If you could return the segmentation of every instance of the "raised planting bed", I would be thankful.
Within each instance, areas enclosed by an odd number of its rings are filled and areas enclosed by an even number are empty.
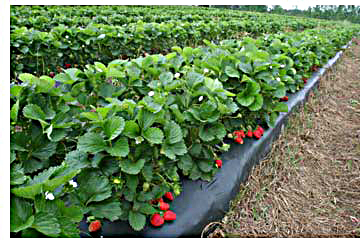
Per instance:
[[[177,213],[176,221],[165,224],[160,228],[151,227],[149,223],[142,231],[134,231],[130,226],[127,221],[117,221],[111,222],[107,220],[102,221],[102,226],[101,230],[90,234],[88,231],[88,225],[85,218],[80,224],[81,237],[200,237],[205,226],[211,222],[221,220],[229,208],[229,203],[237,194],[241,183],[246,181],[252,167],[259,163],[271,149],[272,142],[278,138],[288,120],[289,115],[296,110],[298,106],[306,102],[309,94],[313,89],[317,88],[320,79],[327,69],[334,65],[341,56],[343,52],[339,51],[324,67],[313,73],[307,82],[303,89],[293,94],[288,94],[289,99],[286,103],[288,106],[288,112],[281,112],[277,119],[274,127],[267,129],[260,140],[244,138],[244,144],[232,144],[231,149],[221,156],[223,163],[222,167],[211,181],[207,182],[200,180],[192,181],[188,179],[181,179],[183,187],[183,192],[171,203],[171,210]],[[349,48],[350,43],[342,48]]]

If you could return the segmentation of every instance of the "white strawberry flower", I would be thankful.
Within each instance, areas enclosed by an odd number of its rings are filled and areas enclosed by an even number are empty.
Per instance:
[[[199,99],[199,101],[202,101],[203,100],[203,96],[200,96]]]
[[[208,73],[209,71],[206,67],[204,70],[204,73]]]
[[[277,81],[281,81],[279,77],[276,78]]]
[[[140,144],[144,139],[140,136],[139,136],[135,138],[135,142],[136,144]]]
[[[285,64],[281,64],[280,67],[283,68],[285,67]]]
[[[174,78],[179,78],[180,77],[180,73],[176,73],[174,76],[176,77]]]
[[[272,66],[270,64],[269,68],[272,69]]]
[[[48,192],[47,190],[45,193],[45,199],[48,200],[54,200],[54,198],[55,198],[53,194]]]
[[[70,37],[67,35],[64,37],[67,39]]]
[[[151,91],[147,94],[151,97],[152,95],[153,97],[155,93],[153,92],[155,91]]]
[[[72,180],[70,180],[69,183],[71,185],[75,188],[78,186],[77,182],[75,182]]]

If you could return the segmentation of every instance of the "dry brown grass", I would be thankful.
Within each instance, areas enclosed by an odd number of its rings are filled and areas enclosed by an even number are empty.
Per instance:
[[[209,237],[360,237],[360,46],[356,45],[348,49],[337,64],[321,79],[318,91],[311,94],[306,105],[291,115],[287,126],[278,140],[273,144],[271,153],[251,172],[246,184],[241,186],[238,197],[232,201],[230,210]]]

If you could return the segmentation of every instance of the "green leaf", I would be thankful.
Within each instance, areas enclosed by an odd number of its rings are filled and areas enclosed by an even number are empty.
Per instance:
[[[145,164],[142,170],[142,174],[145,179],[147,182],[151,182],[153,177],[153,168],[151,164],[147,164],[146,166]]]
[[[250,81],[252,82],[247,82],[247,95],[254,95],[259,93],[261,88],[260,89],[260,84],[256,82],[254,82]]]
[[[101,175],[96,171],[87,169],[80,174],[77,179],[78,185],[77,193],[80,199],[83,203],[87,205],[88,203],[93,202],[101,201],[110,197],[112,193],[111,186],[107,177]]]
[[[23,109],[23,115],[27,118],[37,120],[42,122],[46,124],[48,124],[49,123],[45,122],[46,116],[45,114],[39,106],[34,104],[27,104]]]
[[[128,174],[135,175],[137,175],[141,170],[144,167],[145,161],[144,159],[139,159],[138,161],[134,162],[129,159],[125,159],[120,161],[120,166],[122,171]]]
[[[62,164],[61,166],[53,167],[48,168],[50,169],[46,169],[37,175],[31,180],[26,184],[20,187],[14,188],[11,189],[11,192],[17,196],[31,199],[35,199],[35,195],[39,194],[43,191],[43,187],[44,185],[54,173],[58,170],[62,170],[64,167]]]
[[[252,65],[249,63],[244,63],[240,62],[238,65],[238,68],[243,72],[247,74],[251,74],[253,71]]]
[[[66,129],[52,129],[51,137],[49,139],[53,142],[57,142],[61,141],[65,137],[67,133]]]
[[[136,212],[131,210],[129,213],[129,217],[128,219],[131,226],[135,231],[139,231],[143,229],[145,225],[146,221],[146,216],[143,214],[139,212]]]
[[[258,94],[256,96],[255,94],[255,99],[254,103],[251,104],[248,108],[252,111],[256,111],[261,109],[263,104],[263,99],[262,95]]]
[[[28,83],[32,84],[33,82],[36,78],[34,75],[27,73],[21,73],[18,78],[22,81],[24,82],[28,82]]]
[[[157,211],[153,206],[148,203],[141,203],[140,205],[139,212],[147,215],[151,215],[157,212]]]
[[[79,114],[81,115],[80,116],[88,119],[94,121],[100,121],[100,120],[99,116],[97,112],[83,112]]]
[[[185,172],[187,172],[187,173],[192,169],[193,165],[193,161],[190,155],[188,154],[183,155],[185,156],[180,156],[179,158],[179,162],[177,164],[178,168],[179,168]]]
[[[204,126],[200,127],[199,133],[199,137],[204,141],[209,142],[207,141],[211,141],[216,138],[220,140],[221,140],[226,136],[226,132],[225,128],[223,124],[218,123],[209,127],[210,126]]]
[[[172,121],[168,123],[167,123],[165,127],[164,128],[166,136],[166,141],[172,144],[179,142],[183,139],[181,127],[176,123]]]
[[[238,71],[231,66],[226,66],[225,68],[225,72],[227,76],[232,77],[240,78],[240,75]]]
[[[126,67],[126,70],[131,80],[135,80],[138,79],[141,73],[141,69],[139,69],[138,65],[136,63],[132,62]]]
[[[197,165],[195,164],[194,164],[190,172],[189,178],[192,180],[196,180],[200,178],[202,174]]]
[[[52,191],[54,190],[61,185],[65,184],[66,183],[73,178],[78,174],[79,174],[81,170],[75,170],[71,168],[67,167],[62,167],[64,168],[59,168],[51,177],[51,179],[45,181],[43,186],[44,190],[48,191]]]
[[[186,82],[188,83],[189,87],[194,88],[199,84],[203,83],[204,79],[204,76],[198,73],[194,72],[188,72],[186,75]]]
[[[162,150],[165,155],[169,158],[173,160],[176,158],[176,155],[183,155],[187,153],[187,149],[185,144],[183,140],[182,141],[177,143],[173,144],[164,143],[162,147]]]
[[[20,164],[15,163],[11,165],[10,174],[10,185],[20,185],[24,183],[27,179],[27,178],[24,173],[24,169],[20,166],[22,165]]]
[[[10,116],[11,120],[14,120],[12,121],[17,122],[17,118],[19,109],[19,106],[20,100],[17,100],[15,104],[12,107],[10,112]]]
[[[13,150],[11,150],[10,153],[10,164],[16,160],[16,152]]]
[[[21,93],[22,89],[23,91],[24,86],[18,85],[14,85],[12,86],[11,86],[10,90],[10,94],[16,97],[18,97]]]
[[[27,200],[11,195],[10,214],[10,232],[18,232],[25,229],[29,227],[33,224],[34,220],[33,211],[33,207],[31,202]]]
[[[140,109],[136,118],[140,127],[142,130],[146,130],[148,128],[154,123],[156,119],[156,115],[153,113],[145,109]]]
[[[163,140],[164,136],[164,135],[161,129],[160,128],[156,128],[153,127],[146,129],[143,135],[145,139],[147,139],[150,143],[155,144],[161,144]]]
[[[267,114],[265,115],[266,121],[269,127],[274,127],[275,125],[276,120],[278,116],[277,112],[272,112],[270,115],[270,116]]]
[[[35,213],[35,218],[32,226],[31,227],[44,234],[51,237],[57,237],[60,233],[61,232],[60,225],[57,219],[54,214],[50,213],[46,213],[40,212],[36,214]]]
[[[137,138],[135,137],[139,136],[140,129],[137,123],[133,120],[130,120],[125,122],[125,126],[123,131],[123,135],[124,135],[130,138]]]
[[[129,147],[128,140],[126,137],[122,137],[118,139],[112,147],[107,147],[106,150],[110,155],[114,156],[125,157],[127,156],[129,152]]]
[[[223,88],[223,86],[221,82],[217,79],[213,79],[206,77],[205,78],[205,86],[212,92],[214,92],[220,89],[221,91]]]
[[[93,204],[92,203],[89,207],[91,214],[97,218],[106,218],[112,221],[118,220],[123,212],[122,213],[121,205],[119,201],[112,201],[108,202],[107,201],[99,203]]]
[[[177,104],[174,104],[169,107],[175,116],[176,120],[180,123],[182,123],[185,119],[184,115],[181,113],[179,109]]]
[[[240,105],[247,107],[253,103],[255,99],[255,96],[245,96],[243,92],[237,95],[237,100]]]
[[[169,84],[173,81],[173,74],[170,72],[164,72],[160,74],[159,79],[161,82],[163,86],[165,86]]]
[[[61,238],[65,238],[63,237],[70,238],[79,238],[80,236],[80,230],[78,226],[78,223],[71,222],[68,218],[62,216],[58,216],[58,221],[60,225],[61,232],[59,236],[57,237]]]
[[[43,143],[41,147],[39,147],[32,152],[32,156],[33,156],[41,160],[46,160],[52,156],[56,151],[57,143],[53,142],[46,142],[48,143]]]
[[[278,85],[277,84],[276,90],[274,92],[274,96],[278,98],[281,98],[285,96],[286,94],[286,86],[282,83]]]
[[[80,151],[93,153],[97,153],[102,151],[106,149],[107,147],[105,142],[103,138],[100,134],[89,132],[91,133],[87,133],[79,138],[77,146],[77,149]]]
[[[197,161],[198,167],[199,167],[201,171],[206,172],[210,172],[214,167],[214,162],[211,160],[199,160],[201,161]]]
[[[112,140],[118,136],[119,135],[120,135],[123,130],[125,126],[125,120],[121,117],[113,117],[106,120],[104,126],[104,131],[107,136],[110,140]]]
[[[274,111],[283,112],[288,112],[288,108],[287,104],[279,102],[277,103],[276,103],[272,110]]]
[[[139,177],[135,175],[132,175],[126,174],[126,185],[132,192],[136,192],[136,189],[139,183]]]

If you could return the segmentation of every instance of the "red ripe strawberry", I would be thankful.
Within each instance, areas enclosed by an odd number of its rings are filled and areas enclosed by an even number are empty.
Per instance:
[[[253,133],[254,137],[258,139],[260,139],[262,135],[262,132],[259,130],[255,130]]]
[[[164,219],[160,214],[156,213],[154,214],[153,214],[150,221],[152,225],[157,227],[163,225],[164,223]]]
[[[176,220],[176,214],[173,212],[169,210],[170,211],[166,211],[164,214],[164,219],[168,221],[172,220]]]
[[[88,228],[89,232],[93,232],[97,231],[101,228],[101,224],[100,220],[94,220],[96,221],[92,221],[90,224]]]
[[[305,84],[306,84],[308,79],[304,77],[302,79],[304,83]]]
[[[55,73],[54,72],[50,72],[49,75],[52,79],[55,75]]]
[[[280,101],[288,101],[288,96],[283,96],[285,97],[280,98]]]
[[[240,130],[240,136],[243,138],[245,138],[245,134],[244,130]]]
[[[247,135],[248,137],[252,137],[253,136],[253,132],[250,130],[248,130]]]
[[[65,65],[66,68],[70,68],[71,66],[71,64],[65,64]]]
[[[166,192],[164,195],[164,197],[171,201],[175,200],[174,199],[174,198],[171,192]]]
[[[240,137],[236,137],[235,139],[235,143],[236,142],[240,144],[243,144],[243,139]]]
[[[222,160],[216,160],[215,163],[216,161],[216,166],[219,168],[223,167],[222,166]]]
[[[161,210],[166,211],[167,210],[171,207],[170,206],[169,204],[164,202],[160,202],[160,207],[159,205],[160,209]]]
[[[261,133],[261,135],[264,134],[264,129],[260,126],[258,126],[257,131],[258,129]]]

